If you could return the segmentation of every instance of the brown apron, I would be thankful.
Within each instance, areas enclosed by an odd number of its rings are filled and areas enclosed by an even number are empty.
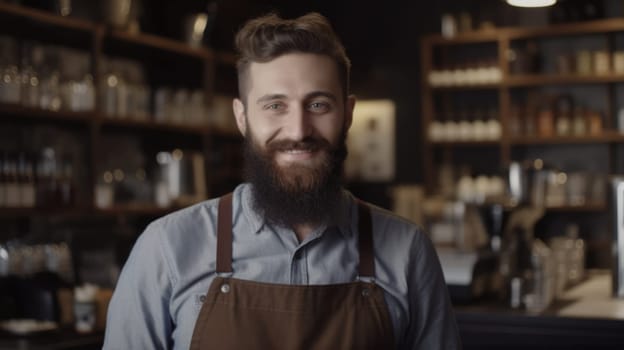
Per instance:
[[[394,335],[382,289],[371,282],[358,281],[350,283],[327,285],[287,285],[263,283],[218,276],[212,282],[194,328],[190,349],[246,350],[251,349],[274,350],[286,349],[290,350],[309,349],[327,350],[342,349],[371,349],[382,350],[394,348]],[[217,274],[232,274],[232,196],[228,194],[220,199],[217,231]],[[359,257],[359,276],[374,278],[374,268],[371,215],[368,206],[359,203]]]

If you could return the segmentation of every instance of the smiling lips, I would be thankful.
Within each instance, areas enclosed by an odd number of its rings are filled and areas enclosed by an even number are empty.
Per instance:
[[[316,153],[317,148],[306,148],[304,149],[298,148],[294,149],[290,149],[277,151],[279,155],[278,157],[281,161],[290,162],[298,162],[308,160],[314,157]]]

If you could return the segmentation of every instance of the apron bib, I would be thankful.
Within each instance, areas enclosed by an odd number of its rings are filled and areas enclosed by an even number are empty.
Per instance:
[[[382,350],[394,348],[394,335],[382,289],[373,283],[361,281],[341,284],[321,285],[288,285],[264,283],[219,276],[213,280],[196,322],[190,346],[191,350],[217,349],[222,350],[306,350],[371,349]],[[217,271],[219,275],[232,272],[232,194],[220,198],[217,228]],[[372,238],[372,228],[370,208],[359,202],[359,277],[374,277],[374,260]]]

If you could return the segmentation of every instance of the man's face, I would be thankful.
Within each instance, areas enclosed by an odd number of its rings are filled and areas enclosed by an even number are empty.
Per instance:
[[[280,183],[288,187],[294,186],[302,190],[317,183],[318,172],[329,164],[331,150],[338,148],[351,124],[354,98],[350,96],[345,103],[336,64],[327,56],[314,54],[292,53],[284,55],[265,63],[251,63],[248,74],[248,89],[245,104],[236,98],[233,105],[238,127],[256,152],[271,162]]]

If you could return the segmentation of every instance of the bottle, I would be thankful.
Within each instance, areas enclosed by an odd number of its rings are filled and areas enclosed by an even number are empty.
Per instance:
[[[509,132],[512,137],[514,137],[522,135],[522,129],[521,131],[522,125],[520,119],[520,113],[519,106],[514,104],[513,103],[510,107],[509,122]]]
[[[5,182],[5,192],[6,196],[5,199],[5,203],[7,207],[20,207],[20,197],[16,158],[14,155],[10,154],[5,160],[4,166]]]
[[[444,131],[442,134],[444,135],[443,140],[446,141],[457,141],[458,137],[458,124],[454,121],[450,115],[447,115],[446,121],[445,121],[443,129]]]
[[[104,114],[108,117],[116,117],[118,114],[118,86],[119,80],[117,76],[114,72],[108,72],[102,80],[100,84],[101,94],[101,103]]]
[[[530,92],[527,97],[526,101],[526,105],[524,111],[524,134],[527,136],[532,137],[536,135],[536,115],[537,109],[536,104],[537,97],[534,92]]]
[[[558,136],[568,136],[571,132],[572,120],[571,111],[571,100],[569,97],[563,96],[558,98],[557,103],[557,115],[556,130]]]
[[[7,65],[4,69],[0,74],[0,102],[17,104],[20,103],[21,97],[21,78],[18,69],[16,65]]]
[[[16,206],[21,207],[26,207],[24,198],[26,181],[26,169],[24,156],[23,152],[19,152],[16,156],[16,178],[18,194],[18,202]]]
[[[537,120],[537,128],[538,136],[546,138],[554,136],[554,115],[553,111],[548,104],[543,104],[538,113]]]
[[[22,68],[21,77],[21,102],[23,106],[30,107],[37,107],[39,102],[39,80],[37,72],[33,68],[32,66],[26,63],[26,65]]]
[[[118,76],[117,89],[117,98],[116,103],[117,101],[116,111],[118,117],[125,118],[129,116],[129,86],[125,80],[121,75]]]
[[[463,141],[467,141],[472,139],[473,129],[471,124],[468,119],[468,114],[466,109],[462,107],[458,113],[459,117],[458,127],[458,140]]]
[[[586,134],[587,130],[585,119],[585,112],[582,106],[576,106],[574,109],[573,116],[572,133],[576,136],[581,136]]]
[[[429,140],[434,142],[442,140],[444,136],[442,135],[444,126],[441,122],[437,120],[433,120],[429,125],[428,133],[429,139]]]
[[[502,135],[502,130],[501,125],[498,119],[498,112],[496,108],[492,108],[489,113],[489,117],[487,123],[486,122],[487,138],[489,140],[499,140]]]
[[[596,136],[601,135],[602,131],[602,117],[600,112],[596,111],[589,111],[586,115],[587,119],[588,131],[590,135],[592,135]]]
[[[58,192],[59,204],[63,206],[70,206],[74,204],[74,191],[73,166],[71,161],[69,158],[65,158],[62,163],[60,171],[60,175],[58,181]]]
[[[530,137],[534,137],[536,134],[536,121],[535,110],[531,109],[526,109],[525,112],[524,135]]]
[[[487,127],[484,118],[483,114],[480,109],[475,109],[474,113],[473,130],[473,139],[476,141],[482,141],[486,139],[487,135]]]
[[[94,85],[93,78],[90,74],[86,74],[83,81],[85,90],[84,93],[84,100],[82,105],[82,109],[86,111],[93,111],[95,108],[96,94],[96,90]]]
[[[37,168],[37,195],[36,197],[37,205],[43,207],[53,207],[57,205],[57,178],[58,174],[56,157],[54,149],[46,146],[41,152],[41,154]]]
[[[32,159],[32,157],[26,154],[22,154],[23,158],[23,166],[22,175],[23,179],[22,184],[22,191],[21,195],[22,199],[22,206],[26,207],[31,208],[35,207],[36,203],[36,195],[34,173]]]
[[[49,110],[56,111],[61,110],[62,102],[61,95],[60,74],[58,71],[52,71],[49,75],[44,78],[41,84],[40,97],[40,108]]]

